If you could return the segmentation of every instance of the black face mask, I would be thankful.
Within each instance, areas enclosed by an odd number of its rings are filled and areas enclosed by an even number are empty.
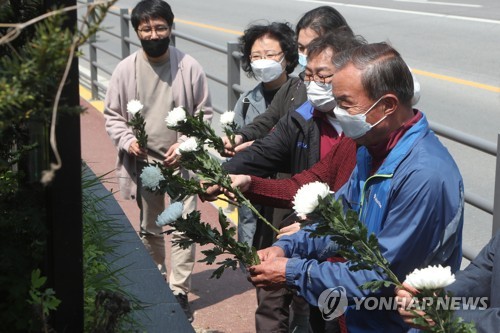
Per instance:
[[[170,41],[170,37],[166,37],[162,39],[146,40],[141,39],[140,41],[143,49],[146,54],[150,57],[154,58],[159,57],[166,53],[168,49]]]

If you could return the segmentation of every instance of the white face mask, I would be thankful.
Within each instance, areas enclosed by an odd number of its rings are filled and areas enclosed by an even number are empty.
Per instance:
[[[261,81],[265,83],[273,81],[279,78],[281,74],[282,74],[284,70],[281,64],[284,60],[284,56],[280,62],[269,59],[264,59],[256,60],[251,63],[252,70],[257,80]]]
[[[313,106],[318,110],[324,112],[330,112],[335,108],[336,104],[335,98],[332,94],[332,83],[326,83],[322,85],[318,85],[315,81],[310,81],[307,85],[307,95],[308,99]]]
[[[366,114],[372,110],[385,96],[382,96],[365,112],[361,114],[351,115],[344,109],[338,106],[335,107],[334,112],[337,119],[340,123],[344,133],[348,137],[355,139],[359,138],[366,134],[367,132],[380,123],[388,116],[386,115],[374,124],[372,125],[366,122]]]
[[[298,62],[301,67],[302,72],[304,70],[305,70],[307,63],[307,56],[302,53],[299,52],[298,55]]]

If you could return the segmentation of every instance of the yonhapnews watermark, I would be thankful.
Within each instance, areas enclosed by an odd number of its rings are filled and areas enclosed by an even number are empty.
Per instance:
[[[444,297],[439,298],[425,297],[419,301],[415,297],[407,304],[402,300],[395,297],[378,297],[372,296],[360,298],[355,297],[348,300],[345,288],[339,285],[338,287],[326,289],[320,295],[318,299],[318,306],[325,321],[330,321],[344,314],[348,306],[353,310],[366,310],[370,311],[377,310],[396,310],[401,307],[408,309],[425,311],[426,308],[431,307],[441,310],[479,310],[487,308],[489,303],[488,297]]]

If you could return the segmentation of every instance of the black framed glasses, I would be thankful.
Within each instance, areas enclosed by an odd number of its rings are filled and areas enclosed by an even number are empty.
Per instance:
[[[136,30],[141,33],[141,37],[146,38],[151,38],[153,34],[154,31],[158,37],[165,37],[167,34],[170,28],[169,26],[158,26],[154,27],[146,26],[146,27],[138,29]]]
[[[305,70],[299,74],[299,77],[304,83],[307,87],[313,80],[318,86],[325,87],[329,82],[327,83],[326,81],[334,76],[334,74],[327,75],[313,74],[307,74]]]

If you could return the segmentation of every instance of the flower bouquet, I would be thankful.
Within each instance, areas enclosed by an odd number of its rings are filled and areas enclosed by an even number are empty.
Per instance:
[[[223,124],[223,130],[226,135],[229,139],[230,142],[234,147],[235,143],[235,132],[238,128],[238,126],[234,121],[235,116],[235,112],[233,111],[227,111],[221,115],[220,120],[222,126]]]
[[[199,211],[194,211],[190,213],[185,217],[182,216],[183,206],[181,202],[173,202],[158,218],[156,222],[158,226],[164,226],[168,225],[174,228],[165,232],[170,234],[175,230],[184,233],[189,239],[182,239],[175,242],[183,248],[188,248],[191,244],[196,243],[202,245],[213,244],[212,248],[200,251],[206,256],[199,262],[204,262],[210,265],[215,262],[219,267],[212,273],[211,278],[215,277],[219,279],[226,268],[236,269],[238,262],[251,266],[260,263],[259,258],[254,248],[245,243],[241,243],[235,240],[236,228],[230,225],[220,207],[217,215],[220,227],[220,231],[216,228],[211,227],[208,223],[201,222],[201,216]],[[217,257],[221,255],[231,255],[223,260],[216,262]]]
[[[196,137],[200,141],[214,148],[219,152],[224,152],[224,145],[222,139],[217,135],[212,127],[202,119],[204,114],[201,110],[199,114],[194,116],[187,113],[185,109],[182,107],[177,107],[170,111],[165,119],[166,125],[168,128],[192,137]]]
[[[148,136],[145,130],[145,122],[144,118],[140,112],[143,108],[142,103],[138,100],[133,99],[127,103],[127,113],[131,114],[131,119],[126,123],[133,128],[139,147],[146,148],[147,144]]]
[[[345,210],[342,204],[332,196],[327,184],[316,182],[302,186],[297,192],[294,198],[294,208],[298,216],[306,219],[305,226],[310,233],[312,237],[328,236],[339,245],[338,254],[351,262],[349,269],[354,271],[365,270],[376,270],[386,279],[366,282],[358,288],[374,292],[384,287],[394,286],[401,289],[405,288],[390,268],[390,264],[380,251],[378,239],[373,233],[369,234],[366,226],[359,221],[357,213],[352,210]],[[421,270],[416,270],[407,277],[407,283],[421,291],[417,298],[416,304],[423,304],[417,301],[423,297],[430,297],[435,300],[449,296],[443,288],[454,281],[450,268],[432,267]],[[438,301],[427,303],[425,318],[417,310],[413,313],[418,316],[414,322],[431,332],[475,332],[473,325],[453,317],[453,310],[448,308],[444,309],[434,308]],[[445,270],[448,274],[438,274],[437,271]],[[310,228],[311,220],[315,223],[314,228]],[[426,318],[431,318],[430,323]]]
[[[203,185],[196,194],[204,193],[205,188],[212,185],[217,185],[226,190],[235,194],[236,199],[239,204],[243,204],[250,208],[257,216],[275,232],[278,234],[279,230],[263,217],[244,196],[240,190],[231,186],[231,180],[228,174],[222,167],[219,161],[209,154],[203,145],[211,146],[220,153],[224,151],[224,146],[220,137],[216,135],[214,131],[209,124],[203,121],[203,115],[202,111],[198,116],[191,116],[185,111],[183,107],[177,107],[169,113],[165,120],[168,128],[176,130],[191,136],[188,139],[179,145],[177,153],[181,156],[180,163],[185,169],[190,170],[197,174]],[[226,135],[231,135],[229,123],[234,119],[234,112],[229,111],[221,116],[229,128],[226,128]]]
[[[432,266],[422,269],[416,269],[406,277],[404,283],[409,285],[419,291],[414,296],[412,302],[409,307],[410,311],[415,315],[414,323],[430,332],[452,332],[461,333],[476,332],[475,328],[473,323],[465,323],[459,318],[453,317],[455,302],[449,292],[446,292],[444,288],[455,282],[455,277],[452,273],[450,267]]]
[[[220,231],[201,221],[200,213],[196,211],[189,213],[186,217],[182,217],[182,202],[187,196],[205,193],[206,187],[217,185],[223,189],[234,193],[238,204],[243,204],[247,206],[274,231],[279,231],[259,213],[237,188],[232,188],[230,177],[221,166],[220,162],[205,149],[205,145],[210,146],[220,151],[224,149],[221,138],[217,136],[209,124],[204,121],[202,112],[196,116],[189,115],[181,106],[171,111],[165,120],[168,128],[190,135],[187,140],[179,145],[176,152],[180,157],[179,162],[182,167],[195,173],[200,181],[192,179],[185,179],[175,173],[173,169],[165,167],[162,163],[157,162],[144,168],[141,177],[144,186],[152,192],[166,193],[170,196],[172,204],[157,218],[157,225],[161,226],[168,225],[184,234],[191,239],[176,241],[183,248],[195,243],[203,245],[210,244],[214,245],[213,249],[201,251],[206,256],[201,261],[211,264],[215,262],[217,256],[224,254],[230,254],[233,258],[227,258],[223,261],[217,262],[220,266],[212,275],[219,278],[225,268],[231,267],[235,269],[238,262],[248,265],[253,265],[259,263],[256,250],[245,243],[240,243],[235,240],[236,229],[228,223],[221,209],[219,209],[219,219]],[[171,233],[172,229],[166,232]]]

